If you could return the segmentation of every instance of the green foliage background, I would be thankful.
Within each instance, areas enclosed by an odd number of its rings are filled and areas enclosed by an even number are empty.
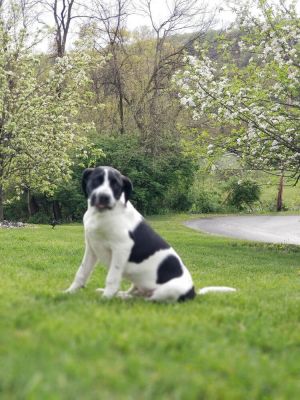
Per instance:
[[[188,33],[175,28],[181,22],[174,17],[174,30],[161,31],[156,36],[148,28],[132,32],[116,24],[113,42],[98,18],[87,20],[85,26],[81,20],[78,40],[60,54],[57,41],[47,52],[35,51],[29,31],[38,11],[25,2],[21,4],[14,0],[0,3],[0,115],[0,218],[9,219],[45,223],[54,218],[61,221],[80,221],[87,205],[81,191],[81,176],[84,168],[100,165],[113,165],[133,181],[134,189],[132,200],[139,211],[145,214],[161,214],[168,211],[217,212],[263,211],[273,209],[276,204],[276,193],[269,197],[265,193],[272,192],[260,170],[296,179],[299,170],[298,125],[299,117],[297,66],[295,62],[299,52],[300,32],[296,7],[285,8],[284,2],[276,7],[266,2],[253,0],[262,16],[252,15],[247,5],[239,10],[241,19],[237,18],[234,27],[225,32],[209,29],[204,25],[203,32]],[[295,195],[292,202],[283,197],[288,209],[299,209],[299,195]],[[277,131],[271,134],[265,126],[264,119]],[[178,8],[186,6],[185,12],[189,10],[188,2],[179,2]],[[254,133],[251,120],[255,113],[257,119]],[[235,165],[229,165],[224,158],[235,158]],[[247,100],[247,110],[240,111],[240,105]],[[54,24],[54,30],[57,40],[60,27]],[[272,191],[279,183],[272,177]],[[41,32],[35,32],[34,39],[38,39]],[[288,186],[285,193],[295,193]],[[72,1],[62,12],[61,17],[71,5]],[[104,37],[99,38],[100,26]],[[246,130],[248,137],[240,135]],[[286,180],[285,186],[294,183]],[[253,182],[246,183],[249,176]]]
[[[138,135],[105,135],[98,138],[95,147],[103,149],[104,155],[93,161],[95,165],[109,165],[118,169],[132,180],[134,189],[131,201],[143,214],[160,214],[172,210],[181,211],[188,210],[191,205],[189,191],[192,184],[195,166],[192,159],[182,153],[180,147],[174,144],[169,150],[160,155],[155,156],[146,152],[140,144]],[[26,195],[19,201],[7,206],[5,211],[8,218],[12,219],[21,218],[36,223],[48,223],[52,217],[51,205],[54,199],[61,204],[62,220],[71,221],[81,220],[86,208],[86,200],[83,195],[81,188],[82,165],[74,165],[71,179],[67,184],[60,185],[52,197],[47,197],[37,192],[34,195],[40,206],[40,211],[28,219],[27,212]],[[91,165],[89,160],[85,160],[86,165]]]

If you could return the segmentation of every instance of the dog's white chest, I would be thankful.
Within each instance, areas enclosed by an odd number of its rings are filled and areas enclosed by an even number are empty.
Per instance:
[[[86,239],[96,255],[99,261],[101,261],[107,265],[110,265],[111,255],[113,251],[126,251],[130,252],[133,242],[130,238],[129,231],[135,226],[139,219],[139,213],[132,214],[132,208],[130,206],[124,210],[124,206],[121,206],[120,210],[116,209],[105,213],[93,212],[92,210],[88,210],[84,216],[84,223]]]

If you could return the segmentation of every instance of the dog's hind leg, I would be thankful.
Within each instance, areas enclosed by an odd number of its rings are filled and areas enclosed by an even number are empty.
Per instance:
[[[117,292],[116,297],[124,299],[126,299],[134,297],[137,295],[137,290],[135,286],[133,285],[126,291],[119,291]],[[103,294],[105,289],[103,288],[98,288],[97,287],[96,292]]]
[[[125,299],[136,297],[143,297],[144,294],[140,292],[140,290],[134,285],[133,285],[126,291],[118,291],[116,295],[116,297],[120,298]]]
[[[187,292],[187,291],[180,281],[174,279],[162,285],[154,290],[153,293],[150,297],[146,298],[146,300],[157,302],[175,302],[179,300],[180,296]]]
[[[135,297],[139,295],[138,289],[133,285],[131,285],[131,287],[126,291],[118,291],[117,295],[116,295],[117,297],[125,299]]]
[[[135,298],[139,298],[137,297],[144,298],[148,298],[153,294],[153,290],[142,290],[138,289],[135,285],[133,285],[126,291],[118,291],[116,295],[116,297],[124,299]],[[103,293],[105,289],[103,288],[98,288],[97,287],[96,292],[103,294]]]

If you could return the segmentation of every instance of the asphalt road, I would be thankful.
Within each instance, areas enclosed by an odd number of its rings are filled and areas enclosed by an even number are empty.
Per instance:
[[[185,223],[188,227],[208,233],[235,238],[272,243],[283,243],[300,245],[300,215],[296,216],[290,215],[288,216],[231,216],[219,217],[203,218],[196,220],[188,221]]]

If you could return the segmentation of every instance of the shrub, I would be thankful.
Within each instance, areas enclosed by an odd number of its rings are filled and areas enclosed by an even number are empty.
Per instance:
[[[199,168],[194,175],[194,181],[190,188],[189,193],[190,208],[190,212],[195,213],[201,213],[220,212],[222,209],[222,194],[219,183],[212,176],[207,173],[207,171]]]
[[[259,185],[254,181],[247,179],[243,180],[239,180],[233,177],[226,186],[226,190],[228,191],[228,195],[226,201],[229,206],[232,206],[241,211],[241,210],[249,208],[252,210],[252,206],[255,202],[259,201],[260,193],[261,191]]]
[[[198,192],[191,195],[191,199],[192,205],[190,211],[193,213],[203,213],[220,212],[221,210],[221,198],[219,193],[215,191],[207,191],[203,190]]]
[[[59,188],[54,195],[54,199],[58,201],[61,207],[62,219],[66,221],[75,221],[82,220],[83,215],[86,209],[86,200],[82,192],[81,185],[81,180],[82,170],[81,168],[77,171],[73,171],[73,176],[71,180],[63,186]]]
[[[44,212],[42,211],[40,211],[35,214],[29,217],[27,220],[28,223],[37,224],[48,224],[50,223],[52,218]]]
[[[14,200],[13,202],[4,205],[4,213],[5,219],[9,220],[10,221],[27,221],[28,215],[27,203],[26,202],[25,195],[18,200]]]
[[[128,176],[132,180],[134,188],[132,199],[133,203],[142,214],[160,214],[172,210],[181,211],[188,210],[190,206],[188,195],[189,189],[192,183],[194,167],[191,159],[182,154],[180,148],[176,145],[171,146],[160,154],[154,156],[146,151],[139,141],[139,137],[135,135],[124,135],[120,136],[104,136],[99,139],[98,144],[103,150],[106,155],[106,158],[98,161],[119,169],[123,174]]]

